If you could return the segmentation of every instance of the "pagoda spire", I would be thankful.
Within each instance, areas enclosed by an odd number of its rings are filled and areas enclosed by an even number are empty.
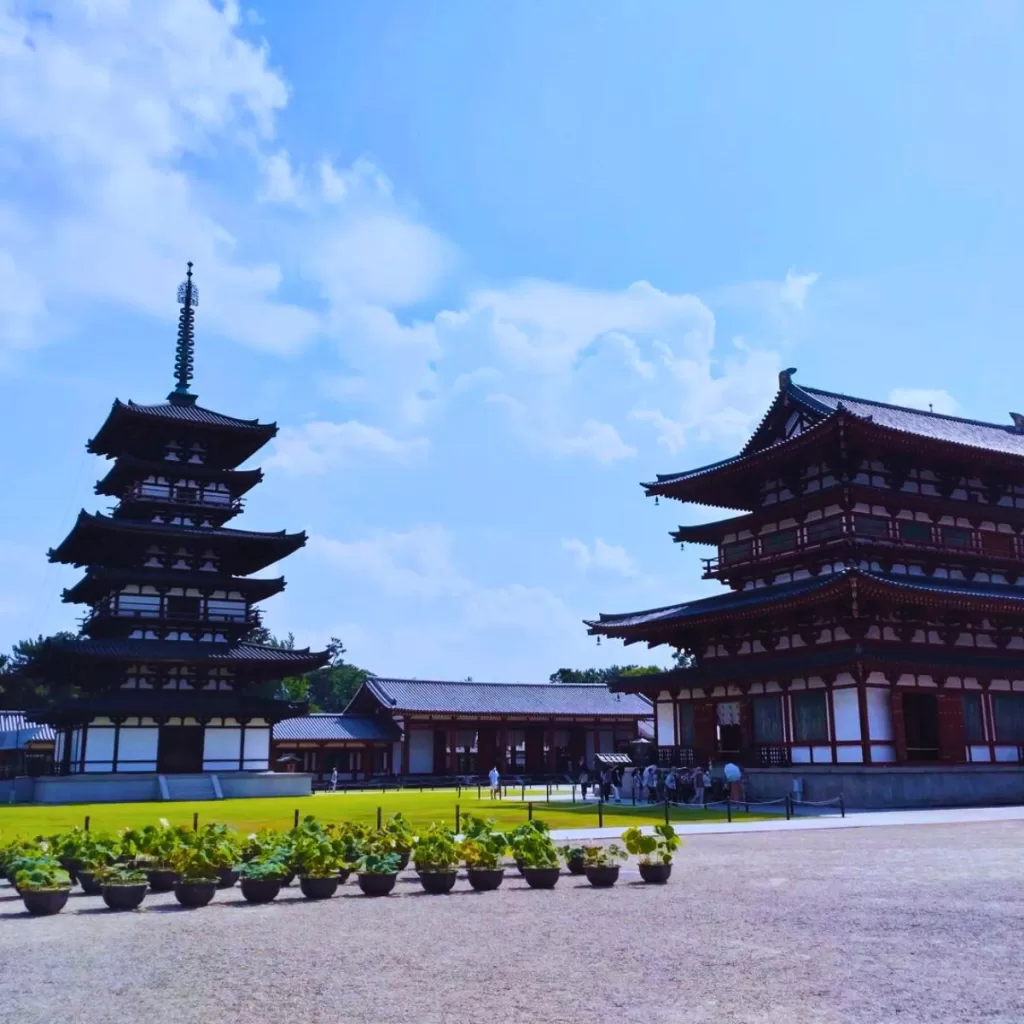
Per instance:
[[[186,280],[179,285],[177,293],[177,301],[183,307],[180,314],[174,367],[176,378],[176,388],[167,396],[170,401],[177,404],[193,404],[197,397],[189,392],[189,385],[193,377],[194,357],[194,311],[199,299],[198,289],[192,280],[192,271],[193,263],[188,261]]]

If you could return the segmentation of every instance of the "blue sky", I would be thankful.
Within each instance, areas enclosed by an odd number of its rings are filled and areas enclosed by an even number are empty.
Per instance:
[[[83,451],[114,399],[162,400],[172,383],[176,287],[190,258],[201,290],[195,387],[202,405],[280,423],[281,435],[256,460],[268,473],[239,526],[306,529],[310,544],[283,565],[289,589],[266,604],[267,624],[307,645],[342,636],[353,660],[381,674],[508,680],[544,678],[557,667],[650,659],[645,651],[593,644],[580,620],[602,612],[652,607],[715,592],[699,579],[700,547],[679,552],[667,531],[716,512],[645,500],[637,482],[720,458],[738,449],[773,396],[779,368],[797,365],[801,383],[1003,422],[1023,405],[1018,341],[1024,322],[1020,271],[1024,17],[1016,2],[844,5],[653,2],[263,2],[251,8],[195,0],[0,3],[0,359],[6,496],[0,516],[0,644],[71,625],[79,611],[58,600],[77,572],[45,563],[80,508],[105,507],[91,490],[104,465]]]

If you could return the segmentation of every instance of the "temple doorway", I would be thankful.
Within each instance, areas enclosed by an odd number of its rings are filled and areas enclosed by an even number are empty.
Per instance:
[[[939,761],[939,730],[938,697],[936,693],[902,693],[903,713],[907,760],[912,761]]]
[[[161,774],[201,773],[203,769],[204,730],[202,726],[162,726],[159,731],[157,758],[157,771]]]

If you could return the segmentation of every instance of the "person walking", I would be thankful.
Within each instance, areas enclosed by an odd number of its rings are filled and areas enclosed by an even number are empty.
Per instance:
[[[710,781],[703,768],[699,767],[694,771],[693,781],[695,793],[691,803],[695,805],[704,805],[706,780]]]
[[[337,790],[338,778],[338,771],[337,766],[334,766],[330,778],[329,788],[331,792],[335,792]]]
[[[492,800],[500,797],[500,777],[497,767],[493,766],[488,775],[490,790],[490,797]]]
[[[586,800],[589,783],[589,775],[587,770],[584,765],[580,770],[579,777],[579,783],[582,799]]]
[[[742,802],[744,798],[743,794],[742,769],[734,763],[731,762],[725,765],[724,771],[725,779],[729,787],[730,799],[734,802]]]
[[[677,776],[674,769],[670,769],[666,775],[665,780],[665,800],[669,803],[676,803],[677,780]]]

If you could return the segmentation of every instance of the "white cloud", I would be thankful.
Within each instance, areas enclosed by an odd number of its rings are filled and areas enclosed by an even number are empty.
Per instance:
[[[780,297],[781,301],[799,311],[803,311],[810,288],[820,279],[820,273],[814,272],[799,274],[790,269],[787,273],[780,289]]]
[[[344,463],[355,453],[368,453],[402,460],[424,455],[428,448],[428,441],[421,437],[404,440],[396,439],[383,430],[357,421],[338,423],[327,421],[313,421],[298,427],[283,427],[275,441],[275,449],[265,465],[280,467],[294,475],[317,474],[323,473]]]
[[[609,544],[599,536],[591,547],[578,538],[563,539],[562,548],[573,556],[577,568],[585,572],[591,569],[605,570],[629,577],[637,575],[637,569],[631,557],[623,547]]]
[[[895,388],[889,392],[888,400],[890,404],[924,410],[929,410],[946,415],[959,415],[961,410],[959,402],[945,390],[933,389]]]
[[[260,158],[260,164],[264,179],[263,186],[258,198],[264,202],[299,203],[303,190],[301,179],[293,171],[288,153],[284,149]]]

